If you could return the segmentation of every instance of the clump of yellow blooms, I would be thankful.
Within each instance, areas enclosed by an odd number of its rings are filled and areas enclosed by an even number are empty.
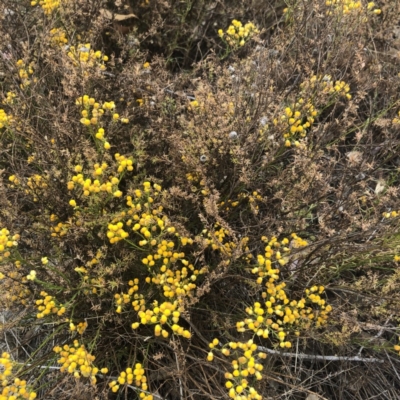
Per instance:
[[[6,113],[3,109],[0,109],[0,129],[1,129],[9,125],[9,124],[12,120],[12,117]]]
[[[120,118],[119,114],[112,111],[115,109],[115,104],[113,101],[101,103],[97,102],[94,98],[85,95],[76,99],[76,105],[84,106],[82,107],[84,108],[81,112],[82,117],[80,120],[81,123],[89,128],[90,134],[94,137],[95,141],[99,141],[103,145],[104,149],[108,150],[110,148],[110,144],[106,140],[104,136],[105,134],[105,129],[100,124],[102,116],[106,113],[110,114],[114,122],[121,120],[122,123],[128,123],[130,119],[124,118]]]
[[[65,306],[58,304],[55,298],[44,291],[40,292],[41,299],[37,299],[35,303],[37,307],[39,312],[37,315],[37,319],[43,318],[50,314],[56,314],[60,316],[64,314],[66,310]]]
[[[119,389],[120,385],[131,385],[135,384],[139,391],[140,391],[139,398],[145,400],[152,400],[153,398],[152,394],[147,394],[146,392],[148,388],[147,379],[145,375],[145,371],[141,363],[136,363],[134,368],[129,367],[124,371],[121,372],[117,379],[109,383],[109,387],[111,388],[112,392],[116,393]]]
[[[31,194],[33,197],[33,199],[36,203],[38,200],[38,195],[42,193],[48,186],[47,182],[48,178],[37,174],[34,175],[28,178],[27,183],[27,187],[28,187],[25,191],[26,194]]]
[[[69,328],[71,332],[75,332],[76,331],[81,335],[84,333],[88,326],[88,324],[85,320],[85,322],[81,322],[77,325],[76,325],[71,321],[69,325]]]
[[[229,45],[234,48],[242,46],[248,41],[255,35],[259,33],[259,31],[253,23],[249,22],[244,25],[239,21],[234,19],[231,24],[225,32],[221,29],[218,30],[218,35],[222,38],[224,38]]]
[[[26,65],[24,61],[20,59],[21,60],[18,60],[16,64],[19,68],[18,73],[18,75],[21,81],[20,87],[22,89],[30,85],[31,81],[28,77],[33,74],[33,62],[28,65]]]
[[[339,13],[345,15],[351,15],[353,14],[358,15],[361,13],[367,12],[372,13],[377,15],[381,14],[381,10],[375,7],[375,2],[370,2],[365,6],[362,1],[342,0],[327,0],[325,4],[333,10],[328,10],[327,14],[331,16],[332,12]]]
[[[254,387],[250,385],[249,379],[255,377],[256,380],[261,380],[262,376],[261,371],[263,370],[263,366],[260,361],[266,358],[266,354],[262,352],[257,352],[257,346],[251,339],[246,342],[230,342],[224,345],[221,345],[221,349],[217,350],[227,357],[231,356],[235,356],[231,363],[232,365],[232,371],[225,373],[226,382],[225,386],[229,391],[229,397],[233,399],[242,399],[249,400],[253,399],[257,400],[261,400],[262,396],[258,393]],[[213,350],[215,351],[217,346],[220,344],[218,339],[214,339],[209,346],[211,350],[208,354],[207,358],[208,362],[213,360]]]
[[[59,8],[60,4],[60,0],[40,0],[39,3],[46,15],[50,15]],[[37,0],[33,0],[32,2],[31,0],[31,6],[36,6],[38,3],[38,1]]]
[[[399,216],[400,214],[400,210],[396,211],[397,210],[394,210],[390,212],[385,212],[382,214],[384,218],[388,219],[391,218],[395,218]]]
[[[132,306],[137,313],[139,321],[132,324],[132,329],[137,329],[141,325],[155,325],[154,332],[156,336],[168,337],[170,333],[167,329],[168,326],[172,332],[187,338],[191,338],[191,333],[178,324],[183,308],[183,303],[185,298],[192,295],[196,287],[195,281],[199,275],[205,273],[206,269],[196,269],[179,248],[193,244],[193,239],[180,235],[176,228],[170,222],[166,215],[163,215],[163,207],[153,205],[162,190],[160,185],[145,181],[142,189],[133,190],[133,196],[127,196],[126,203],[129,209],[120,213],[109,223],[107,234],[111,244],[115,244],[133,234],[135,242],[127,242],[135,247],[145,249],[149,252],[142,260],[142,264],[147,267],[149,275],[146,279],[146,283],[157,286],[167,301],[161,302],[155,300],[147,309],[142,295],[136,293],[139,289],[139,281],[136,279],[129,282],[130,287],[127,293],[116,294],[115,298],[117,307],[116,312],[121,314],[123,305],[131,302]],[[128,165],[123,163],[121,169]]]
[[[293,145],[300,148],[305,145],[301,143],[301,139],[305,138],[308,130],[314,122],[318,112],[315,105],[315,100],[303,100],[308,97],[316,98],[316,94],[324,96],[325,105],[330,104],[339,96],[344,97],[348,100],[351,100],[350,87],[345,81],[333,81],[330,75],[312,75],[309,79],[301,83],[300,87],[303,97],[285,107],[283,114],[279,117],[273,120],[273,124],[283,130],[283,136],[285,140],[285,146],[289,147]],[[260,130],[261,138],[265,132],[265,128]]]
[[[72,61],[75,66],[78,66],[88,68],[98,67],[101,72],[107,69],[105,64],[108,60],[108,56],[104,55],[100,50],[94,51],[96,50],[91,49],[91,43],[87,43],[85,44],[78,44],[77,46],[73,46],[69,47],[67,54]]]
[[[74,340],[73,346],[65,345],[63,347],[57,346],[52,350],[61,356],[57,361],[61,365],[60,372],[67,372],[78,379],[81,377],[89,378],[92,385],[97,383],[96,375],[99,373],[99,369],[92,364],[96,357],[88,352],[83,344],[80,344],[78,340]],[[105,368],[100,371],[104,374],[108,372],[107,368]]]
[[[68,39],[67,38],[64,30],[60,28],[54,28],[50,30],[51,40],[52,43],[59,46],[64,45],[68,43]]]
[[[233,250],[237,248],[237,246],[234,242],[229,240],[230,233],[226,228],[221,227],[219,223],[216,223],[211,230],[204,229],[202,232],[203,235],[205,235],[205,242],[206,246],[210,247],[214,250],[217,250],[226,255],[231,255]]]
[[[252,263],[252,257],[245,258],[249,264],[254,263],[250,268],[250,272],[257,276],[256,283],[262,287],[261,300],[246,308],[247,318],[236,323],[237,332],[253,331],[255,337],[275,339],[281,348],[291,348],[292,344],[288,337],[292,332],[299,336],[299,328],[309,328],[313,322],[317,328],[326,324],[328,315],[332,309],[321,296],[324,292],[325,287],[315,285],[305,291],[305,296],[299,300],[291,300],[287,295],[285,282],[280,282],[280,272],[279,267],[288,264],[291,249],[307,246],[307,242],[293,232],[291,239],[283,238],[280,242],[275,236],[270,239],[262,236],[261,240],[266,243],[264,255],[259,254]],[[234,371],[226,373],[227,381],[226,386],[229,390],[229,396],[234,399],[238,398],[253,399],[262,399],[254,388],[249,386],[248,376],[255,375],[256,379],[261,379],[262,364],[258,363],[253,353],[258,349],[251,338],[247,343],[237,342],[231,342],[226,346],[222,346],[221,353],[227,356],[231,356],[231,349],[235,350],[239,349],[243,351],[243,355],[232,361]],[[207,361],[213,361],[213,351],[219,344],[219,339],[214,339],[209,346],[211,350],[208,354]],[[260,353],[257,358],[265,358],[266,354]]]
[[[117,292],[114,296],[116,305],[117,305],[116,312],[121,313],[123,304],[131,303],[133,297],[136,300],[132,302],[134,307],[135,311],[139,311],[144,303],[143,296],[137,295],[136,293],[139,289],[138,285],[140,280],[136,278],[133,280],[131,280],[127,283],[130,287],[127,293],[123,293],[119,294]]]
[[[299,138],[303,138],[306,136],[307,130],[314,122],[315,117],[318,113],[317,111],[311,102],[305,102],[303,98],[301,98],[296,102],[286,107],[283,114],[280,117],[273,120],[274,125],[283,129],[283,137],[285,140],[285,146],[289,147],[294,143],[297,147],[300,146]]]
[[[31,294],[29,289],[26,285],[27,279],[24,275],[26,274],[21,268],[21,261],[17,260],[14,263],[15,269],[4,271],[0,271],[0,278],[2,286],[2,294],[0,297],[0,305],[5,308],[9,308],[17,302],[23,305],[27,305],[28,300]],[[17,246],[18,244],[19,235],[10,236],[8,230],[4,228],[0,230],[0,261],[12,261],[12,248]]]
[[[400,124],[400,111],[398,111],[398,117],[395,117],[392,121],[392,123],[396,125]],[[1,121],[1,114],[0,115],[0,123]],[[1,109],[0,112],[1,113]]]
[[[67,234],[70,227],[70,223],[68,222],[64,223],[62,222],[58,222],[56,226],[52,225],[50,227],[51,236],[53,237],[57,237],[61,238]],[[57,222],[58,218],[55,214],[51,214],[50,217],[50,221],[53,222]]]
[[[154,332],[155,336],[162,336],[166,339],[169,335],[169,332],[164,327],[168,326],[171,328],[172,332],[189,339],[191,335],[190,331],[186,330],[178,324],[182,309],[178,306],[179,302],[177,300],[173,302],[164,302],[159,305],[157,300],[152,303],[152,309],[147,309],[144,311],[139,311],[138,316],[141,321],[132,324],[132,329],[137,329],[141,324],[146,325],[150,324],[155,325]]]
[[[16,234],[12,236],[10,234],[9,230],[5,229],[7,228],[2,228],[0,231],[0,261],[2,261],[7,258],[10,257],[12,248],[17,246],[20,235]]]
[[[6,93],[8,94],[7,95],[6,97],[3,101],[3,104],[7,104],[9,105],[14,104],[14,101],[17,95],[14,92],[10,91]],[[0,114],[4,113],[4,110],[0,110]],[[1,123],[1,119],[0,117],[0,121]]]
[[[122,196],[122,192],[118,189],[118,185],[124,173],[133,171],[133,159],[116,153],[114,157],[116,161],[114,169],[117,174],[113,174],[107,175],[106,172],[109,168],[108,164],[103,162],[102,164],[97,163],[93,165],[92,178],[86,177],[82,174],[83,168],[81,165],[76,165],[74,169],[76,173],[67,184],[67,188],[71,191],[79,188],[78,192],[78,196],[83,195],[84,197],[88,197],[102,193],[106,195],[106,199],[110,195],[117,198]],[[112,223],[108,226],[108,231],[113,233],[107,234],[110,239],[116,237],[115,232],[119,232],[122,233],[122,228],[123,224],[118,222]],[[76,202],[73,198],[69,203],[73,207],[77,206]],[[121,237],[118,233],[120,240],[128,236],[124,234]],[[117,241],[113,240],[112,243]]]
[[[28,399],[32,400],[36,398],[37,394],[28,387],[26,380],[22,380],[15,376],[12,382],[11,379],[13,376],[13,362],[11,361],[11,357],[9,353],[3,352],[0,358],[0,381],[2,388],[0,395],[0,400],[13,400]]]
[[[337,95],[347,98],[349,100],[353,97],[349,94],[350,89],[349,85],[345,82],[340,80],[333,81],[331,75],[312,75],[309,80],[307,80],[301,83],[300,87],[303,92],[308,89],[315,90],[319,90],[322,94]]]
[[[244,333],[247,329],[252,331],[258,336],[265,338],[270,337],[271,333],[280,340],[280,347],[291,348],[291,343],[286,340],[287,334],[296,326],[309,326],[310,321],[315,320],[316,328],[326,324],[328,314],[332,308],[319,296],[325,291],[323,286],[315,286],[305,291],[306,297],[297,301],[289,299],[285,289],[286,285],[284,282],[276,283],[279,279],[279,267],[273,264],[284,265],[289,261],[290,248],[288,247],[289,239],[285,237],[280,243],[276,237],[272,237],[265,248],[265,255],[257,255],[257,263],[251,270],[252,273],[258,276],[257,283],[262,285],[265,279],[269,279],[264,284],[266,289],[261,294],[264,303],[255,302],[253,306],[246,308],[246,313],[250,316],[243,321],[237,322],[237,330]],[[296,248],[306,246],[307,242],[302,239],[295,234],[292,234],[292,247]],[[318,307],[318,313],[314,313],[313,304]]]
[[[259,211],[259,207],[256,202],[260,202],[264,199],[256,190],[251,193],[245,193],[243,192],[238,195],[236,199],[227,199],[226,201],[222,201],[217,205],[224,211],[229,211],[238,206],[238,205],[243,203],[243,201],[247,200],[251,210],[253,214],[257,215]]]

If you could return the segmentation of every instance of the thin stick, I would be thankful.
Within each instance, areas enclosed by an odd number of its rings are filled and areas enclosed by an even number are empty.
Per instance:
[[[265,348],[267,347],[258,346],[258,350],[271,354],[278,355],[285,357],[294,357],[302,359],[316,360],[329,361],[347,361],[364,362],[368,363],[375,362],[383,363],[385,361],[375,358],[366,358],[357,356],[349,357],[334,356],[330,356],[310,355],[302,353],[295,353],[279,352],[281,351]]]

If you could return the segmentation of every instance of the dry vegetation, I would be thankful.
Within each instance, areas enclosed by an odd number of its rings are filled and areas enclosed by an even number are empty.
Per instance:
[[[2,0],[0,7],[0,310],[1,319],[0,360],[1,400],[34,399],[246,399],[341,400],[398,399],[400,391],[400,231],[399,177],[400,169],[400,34],[398,1],[300,0],[202,1],[145,0]]]

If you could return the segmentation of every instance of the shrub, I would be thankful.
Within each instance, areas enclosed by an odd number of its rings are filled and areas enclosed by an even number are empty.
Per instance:
[[[311,394],[329,398],[367,398],[398,393],[399,336],[399,209],[398,202],[400,77],[387,29],[394,28],[399,8],[398,2],[333,1],[244,2],[96,1],[4,1],[0,6],[2,43],[0,50],[1,105],[0,114],[1,165],[0,264],[2,328],[1,399],[102,398],[231,398],[235,399],[288,398],[299,399]]]

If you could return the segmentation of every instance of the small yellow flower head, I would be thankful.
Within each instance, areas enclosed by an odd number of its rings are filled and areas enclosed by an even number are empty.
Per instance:
[[[31,270],[29,274],[26,278],[29,280],[34,281],[36,277],[36,272],[35,270]]]
[[[44,265],[48,264],[48,258],[46,257],[42,257],[41,260],[42,264]]]
[[[109,142],[105,141],[107,142],[104,142],[104,148],[105,150],[109,150],[111,146]]]
[[[75,200],[71,199],[69,202],[69,205],[73,207],[77,207],[75,206],[77,205]]]

